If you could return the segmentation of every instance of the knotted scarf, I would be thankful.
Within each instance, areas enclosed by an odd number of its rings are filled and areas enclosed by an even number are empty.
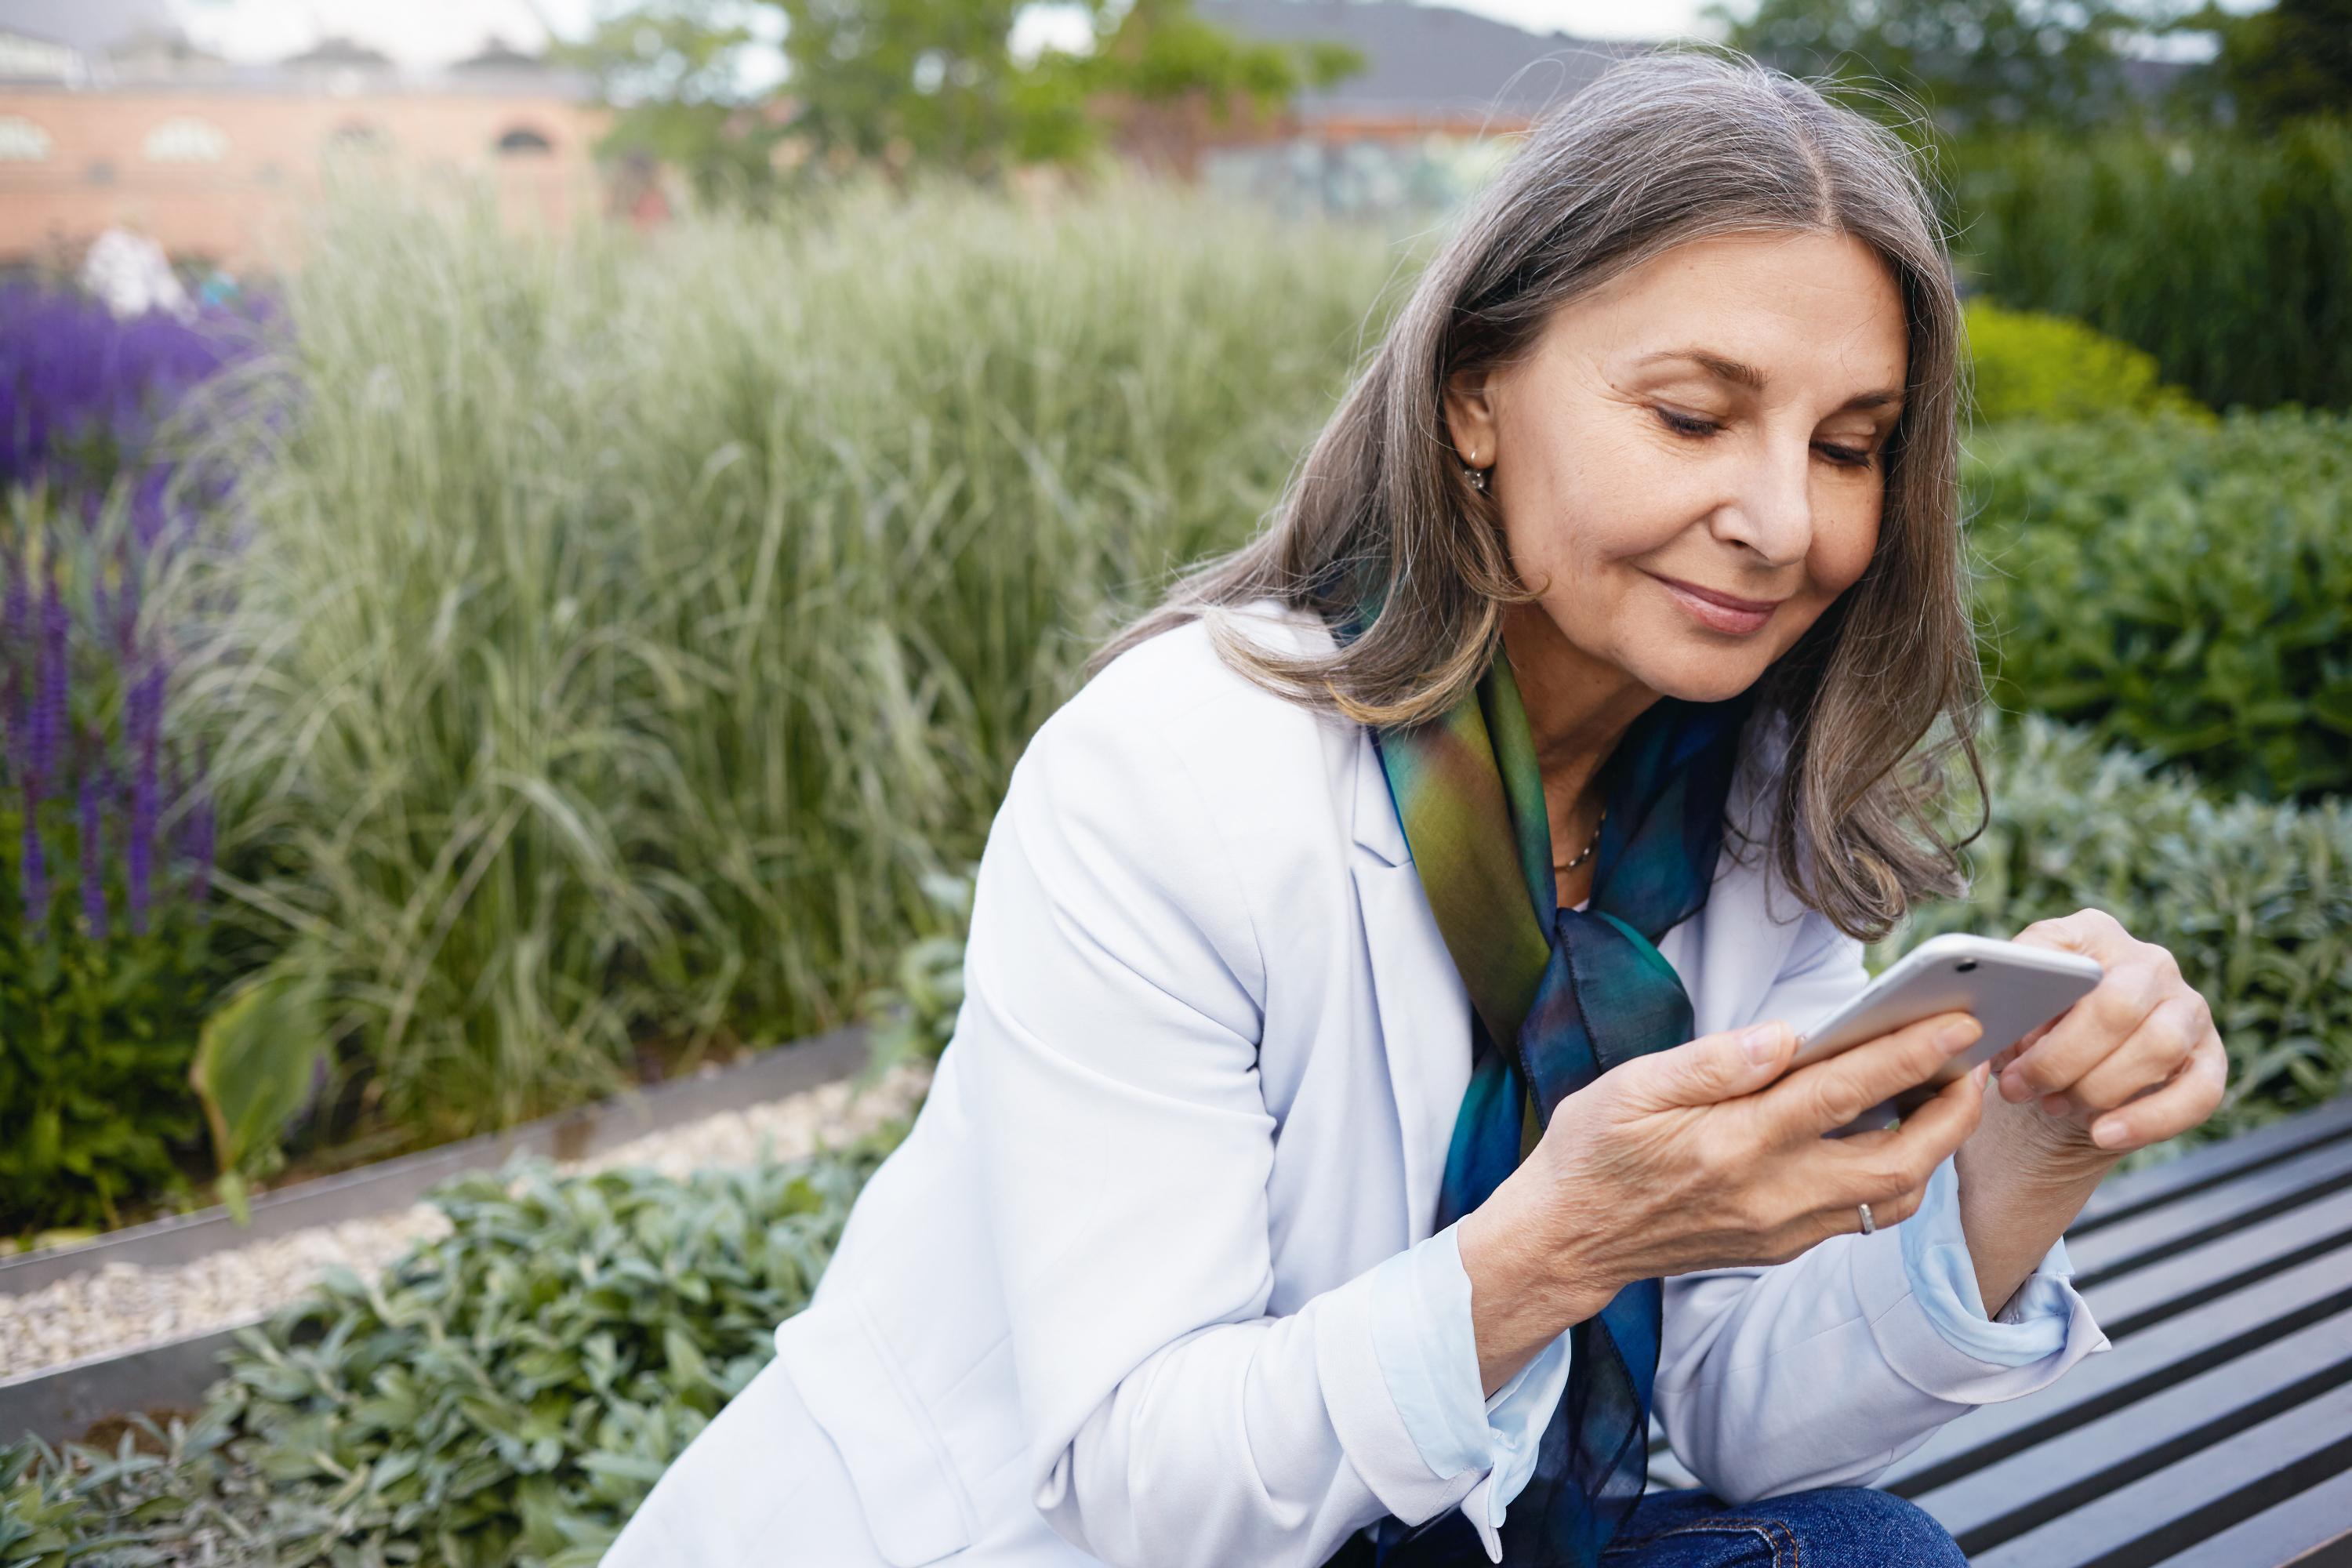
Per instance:
[[[1371,732],[1422,886],[1473,1005],[1473,1069],[1454,1128],[1435,1217],[1440,1230],[1480,1205],[1533,1146],[1559,1102],[1619,1063],[1692,1038],[1692,1004],[1656,941],[1704,905],[1714,874],[1747,696],[1706,705],[1662,697],[1629,728],[1601,773],[1606,804],[1585,908],[1559,907],[1541,773],[1508,655],[1500,646],[1475,688],[1436,721]],[[1651,1279],[1624,1286],[1598,1315],[1570,1329],[1569,1379],[1540,1440],[1533,1476],[1508,1506],[1499,1538],[1511,1568],[1595,1568],[1600,1552],[1647,1483],[1647,1430],[1662,1329],[1662,1283]],[[1334,1563],[1370,1561],[1381,1568],[1444,1568],[1488,1562],[1482,1543],[1458,1509],[1412,1530],[1391,1516],[1361,1531]],[[1353,640],[1378,606],[1361,598],[1333,626],[1341,645]]]

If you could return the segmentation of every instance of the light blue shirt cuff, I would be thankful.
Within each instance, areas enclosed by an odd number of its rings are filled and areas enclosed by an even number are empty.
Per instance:
[[[1475,1345],[1470,1282],[1461,1263],[1455,1226],[1448,1226],[1424,1241],[1391,1258],[1375,1269],[1369,1300],[1374,1352],[1405,1429],[1432,1472],[1447,1479],[1467,1471],[1492,1472],[1462,1503],[1496,1561],[1500,1561],[1494,1531],[1503,1521],[1506,1507],[1532,1476],[1539,1441],[1565,1387],[1570,1342],[1565,1331],[1490,1397],[1484,1397]]]
[[[1984,1362],[2019,1367],[2056,1353],[2063,1347],[2073,1312],[2072,1270],[2062,1238],[2056,1241],[1996,1319],[1987,1315],[1962,1227],[1958,1200],[1958,1174],[1954,1161],[1948,1157],[1930,1176],[1920,1208],[1898,1228],[1912,1292],[1934,1327],[1954,1347]]]

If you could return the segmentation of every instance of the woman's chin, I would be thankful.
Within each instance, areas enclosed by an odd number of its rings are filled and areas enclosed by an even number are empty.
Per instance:
[[[1727,700],[1747,690],[1762,674],[1769,660],[1730,655],[1720,649],[1692,649],[1688,658],[1657,661],[1656,667],[1632,671],[1643,684],[1658,694],[1694,703],[1707,703]]]

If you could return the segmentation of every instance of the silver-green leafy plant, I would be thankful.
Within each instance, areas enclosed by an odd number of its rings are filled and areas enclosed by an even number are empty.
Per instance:
[[[115,1568],[200,1562],[368,1568],[404,1563],[454,1568],[591,1568],[671,1460],[773,1355],[772,1329],[808,1302],[861,1184],[906,1129],[898,1122],[845,1150],[804,1160],[673,1178],[631,1169],[566,1177],[538,1164],[457,1179],[431,1197],[451,1226],[371,1283],[339,1270],[258,1330],[246,1331],[196,1421],[144,1429],[145,1448],[51,1450],[33,1443],[0,1452],[0,1568]]]

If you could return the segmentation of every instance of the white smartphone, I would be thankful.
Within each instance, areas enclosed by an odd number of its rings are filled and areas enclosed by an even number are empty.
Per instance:
[[[2034,1028],[2053,1019],[2097,985],[2103,975],[2102,965],[2089,957],[2002,940],[1948,933],[1927,940],[1875,977],[1861,993],[1801,1032],[1790,1071],[1939,1013],[1958,1010],[1975,1015],[1984,1029],[1981,1037],[1965,1052],[1948,1060],[1930,1080],[1888,1100],[1830,1136],[1891,1127],[1943,1087],[2007,1048]]]

